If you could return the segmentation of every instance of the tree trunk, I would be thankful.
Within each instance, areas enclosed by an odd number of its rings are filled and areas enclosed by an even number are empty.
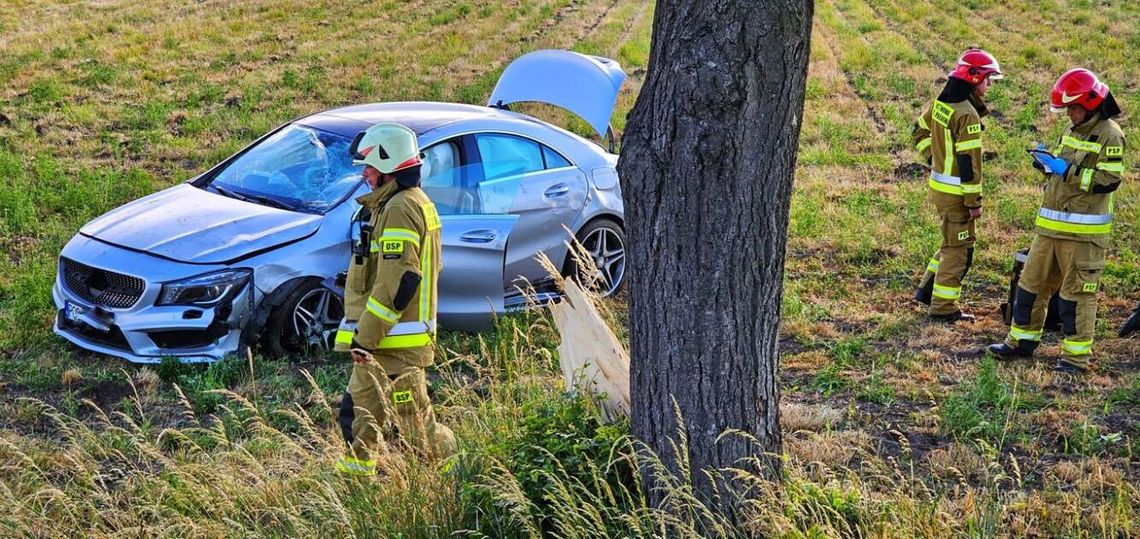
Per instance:
[[[763,454],[779,454],[781,441],[778,418],[778,336],[787,227],[809,55],[813,0],[659,0],[656,5],[651,54],[645,83],[628,120],[618,166],[624,195],[629,258],[632,432],[678,472],[669,440],[677,437],[674,399],[687,426],[689,467],[698,490],[709,501],[714,487],[699,470],[742,467],[741,458],[761,457],[761,469],[753,471],[775,478],[780,462]],[[753,435],[759,444],[734,436],[716,439],[731,428]]]

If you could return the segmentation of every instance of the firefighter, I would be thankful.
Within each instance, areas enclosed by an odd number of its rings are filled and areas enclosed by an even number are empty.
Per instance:
[[[363,206],[360,239],[354,247],[345,288],[345,318],[336,336],[336,351],[349,351],[354,362],[347,390],[339,407],[339,424],[350,448],[337,462],[337,469],[348,474],[375,475],[377,455],[386,444],[384,439],[395,430],[406,444],[430,458],[444,458],[456,452],[456,442],[451,430],[436,421],[426,388],[425,369],[433,363],[433,343],[436,326],[437,284],[440,270],[441,224],[435,207],[420,187],[421,158],[414,132],[398,123],[379,123],[357,135],[350,149],[356,165],[364,164],[363,176],[372,191],[356,200]]]
[[[963,313],[959,303],[963,279],[972,264],[976,239],[976,222],[982,215],[982,119],[989,113],[983,99],[991,81],[1003,78],[998,62],[992,55],[980,49],[972,48],[962,54],[941,93],[916,121],[913,133],[914,146],[928,162],[931,170],[929,179],[930,197],[936,208],[941,221],[941,244],[929,262],[915,294],[915,300],[930,306],[931,320],[950,322],[973,321],[973,315]]]
[[[1036,158],[1037,165],[1047,176],[1043,200],[1036,219],[1036,234],[1014,298],[1011,329],[1006,342],[989,346],[988,350],[999,358],[1030,357],[1039,345],[1049,297],[1059,290],[1058,312],[1062,327],[1062,357],[1054,369],[1064,372],[1079,373],[1088,370],[1094,339],[1097,293],[1113,218],[1113,194],[1119,187],[1122,179],[1125,139],[1119,126],[1112,118],[1122,113],[1108,86],[1087,69],[1077,68],[1065,72],[1052,87],[1051,100],[1052,112],[1066,112],[1072,123],[1053,154],[1039,153]]]

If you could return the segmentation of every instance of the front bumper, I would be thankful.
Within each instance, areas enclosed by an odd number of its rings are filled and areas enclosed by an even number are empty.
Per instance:
[[[250,311],[252,285],[248,285],[231,299],[213,307],[173,306],[154,306],[162,284],[148,280],[145,276],[138,276],[146,282],[144,291],[136,303],[128,308],[105,308],[79,296],[65,284],[61,269],[52,290],[56,313],[53,330],[58,335],[84,349],[124,359],[133,363],[160,363],[163,358],[173,356],[184,362],[204,362],[215,361],[239,351],[242,343],[242,329]],[[102,268],[110,271],[123,272],[118,268]]]

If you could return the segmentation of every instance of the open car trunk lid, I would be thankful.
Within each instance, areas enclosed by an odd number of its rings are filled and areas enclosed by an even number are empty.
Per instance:
[[[488,101],[488,106],[502,106],[525,101],[541,102],[568,110],[583,118],[601,137],[605,136],[620,88],[626,77],[618,62],[611,59],[562,50],[540,50],[523,55],[508,65],[500,77]]]

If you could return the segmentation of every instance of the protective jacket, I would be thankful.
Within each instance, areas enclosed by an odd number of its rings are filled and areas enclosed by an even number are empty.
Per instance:
[[[390,374],[399,374],[403,365],[425,367],[432,363],[432,343],[436,329],[437,296],[441,249],[441,224],[435,207],[420,187],[407,187],[393,193],[383,188],[356,199],[372,214],[368,220],[372,233],[363,257],[354,256],[349,268],[345,292],[345,320],[337,334],[337,350],[346,351],[352,346],[371,351]]]
[[[981,188],[982,134],[984,127],[980,120],[989,112],[983,102],[971,93],[974,87],[956,79],[951,79],[945,90],[917,120],[913,132],[913,141],[917,150],[930,162],[931,170],[929,184],[936,204],[940,206],[961,205],[971,209],[981,207]]]
[[[1125,140],[1122,131],[1114,120],[1102,117],[1099,113],[1082,124],[1070,127],[1060,140],[1054,153],[1071,164],[1063,175],[1050,174],[1046,183],[1043,201],[1036,219],[1036,231],[1042,236],[1093,243],[1102,248],[1107,248],[1113,220],[1113,194],[1119,187],[1124,169],[1123,159]]]
[[[916,300],[930,305],[932,315],[950,315],[961,311],[962,281],[971,267],[976,239],[976,221],[971,218],[970,209],[981,207],[981,136],[983,129],[980,118],[988,112],[983,102],[973,95],[975,87],[965,81],[951,77],[936,101],[916,120],[913,136],[916,148],[930,164],[931,170],[929,180],[930,196],[939,215],[942,240],[937,251],[930,260],[915,295]]]
[[[1049,174],[1042,203],[1036,218],[1037,235],[1032,246],[1014,299],[1010,332],[1005,345],[1031,355],[1040,343],[1048,302],[1054,292],[1060,292],[1057,305],[1063,333],[1061,362],[1083,370],[1088,368],[1095,337],[1097,296],[1101,274],[1105,266],[1105,254],[1112,225],[1112,196],[1120,184],[1123,171],[1124,137],[1118,125],[1104,114],[1103,108],[1084,123],[1071,127],[1062,137],[1055,153],[1070,164],[1064,174]]]

